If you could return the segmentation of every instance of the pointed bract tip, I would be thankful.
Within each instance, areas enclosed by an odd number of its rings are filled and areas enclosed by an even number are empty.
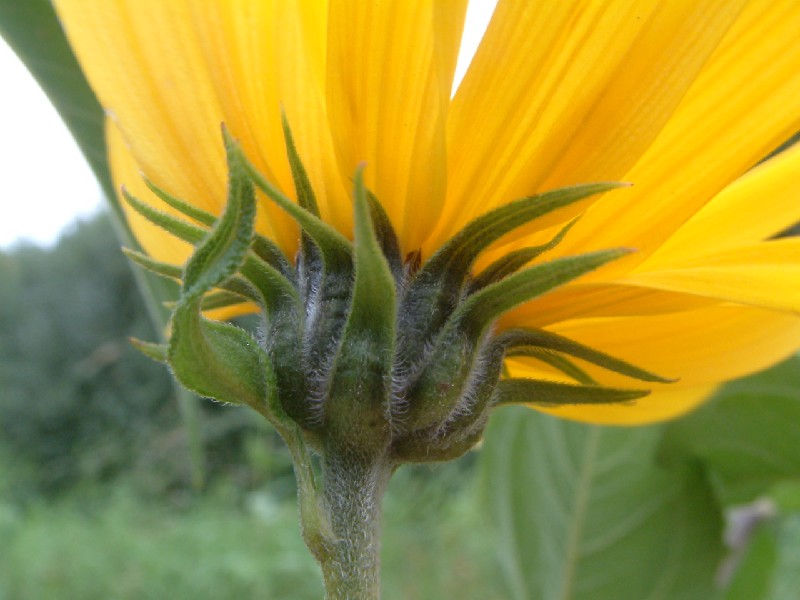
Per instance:
[[[167,352],[167,346],[165,345],[144,341],[134,337],[129,337],[128,339],[130,344],[137,350],[146,356],[158,362],[166,363],[168,359]]]
[[[238,146],[238,140],[235,139],[232,134],[225,122],[221,122],[220,127],[221,133],[226,147],[233,146]]]

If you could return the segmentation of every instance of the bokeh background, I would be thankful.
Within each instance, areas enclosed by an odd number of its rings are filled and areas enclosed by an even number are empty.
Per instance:
[[[100,188],[63,125],[26,71],[0,41],[0,290],[0,600],[76,599],[309,599],[322,597],[321,577],[300,538],[290,458],[273,431],[248,410],[181,395],[164,368],[133,351],[127,338],[157,339],[152,303],[146,306],[111,222],[114,210],[103,211]],[[800,359],[794,358],[770,371],[727,386],[703,409],[672,424],[634,429],[592,427],[559,421],[527,410],[505,409],[494,416],[484,447],[449,465],[402,468],[394,477],[385,502],[384,591],[385,599],[544,600],[797,600],[800,587]],[[21,6],[47,5],[47,0],[0,0],[1,17]],[[170,297],[170,288],[160,283],[159,296]],[[492,2],[474,2],[490,14]]]

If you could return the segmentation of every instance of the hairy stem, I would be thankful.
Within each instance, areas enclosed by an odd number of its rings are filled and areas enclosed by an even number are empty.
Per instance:
[[[388,461],[383,457],[366,457],[343,453],[326,452],[324,464],[324,502],[328,515],[332,534],[326,554],[321,563],[328,600],[376,600],[380,598],[380,558],[381,502],[392,471]]]

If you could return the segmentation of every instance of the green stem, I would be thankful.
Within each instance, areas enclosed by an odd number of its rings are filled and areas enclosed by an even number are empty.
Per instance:
[[[392,471],[391,467],[383,457],[367,459],[363,457],[326,451],[324,466],[324,502],[328,515],[332,536],[325,553],[320,559],[328,600],[376,600],[380,598],[380,558],[381,502]]]
[[[196,492],[202,491],[205,486],[205,454],[200,421],[200,407],[197,398],[190,392],[176,384],[175,389],[178,399],[181,417],[187,434],[190,461],[192,489]]]

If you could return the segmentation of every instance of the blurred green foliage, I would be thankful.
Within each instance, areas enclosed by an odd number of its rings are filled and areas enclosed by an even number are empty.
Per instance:
[[[800,548],[800,358],[793,357],[769,370],[723,386],[710,401],[691,414],[670,423],[638,428],[592,426],[564,421],[530,410],[504,409],[492,416],[481,458],[484,506],[493,521],[508,597],[521,600],[638,600],[646,597],[673,600],[793,600],[797,597]]]
[[[152,335],[152,329],[130,271],[119,251],[115,236],[105,219],[100,218],[80,224],[51,251],[27,245],[0,254],[0,390],[0,443],[15,459],[37,465],[34,488],[45,492],[67,487],[83,477],[103,478],[130,464],[132,447],[137,444],[143,431],[152,429],[160,412],[165,412],[161,419],[169,419],[171,385],[168,376],[130,349],[127,335]]]
[[[52,250],[24,245],[0,254],[0,450],[0,600],[173,598],[177,599],[320,598],[322,591],[321,577],[300,536],[290,456],[275,434],[249,409],[202,402],[202,432],[210,484],[202,495],[191,488],[188,441],[167,370],[131,349],[126,337],[153,338],[154,332],[116,238],[103,216],[76,225]],[[504,599],[495,558],[472,489],[474,455],[449,466],[402,469],[394,478],[385,502],[384,583],[386,599],[463,598],[467,600]]]
[[[156,336],[127,263],[105,216],[80,223],[51,250],[24,245],[0,255],[0,453],[13,459],[0,464],[0,474],[17,482],[5,492],[21,501],[35,495],[68,491],[85,480],[106,481],[134,468],[142,486],[155,492],[186,486],[190,475],[186,433],[179,416],[172,381],[167,370],[136,352],[128,342],[129,335],[151,340]],[[241,468],[241,462],[254,447],[247,437],[258,434],[268,444],[278,444],[248,411],[223,407],[203,401],[203,441],[212,451],[205,466],[214,474],[226,473],[247,487],[264,481],[257,468]],[[265,469],[290,473],[290,464],[272,463]]]
[[[228,600],[271,599],[316,600],[322,597],[322,578],[300,537],[295,503],[276,499],[270,487],[242,495],[230,485],[220,485],[203,496],[185,497],[179,502],[143,501],[136,490],[120,480],[115,487],[98,487],[65,496],[54,502],[33,504],[23,508],[0,503],[0,599],[117,600]],[[456,464],[431,468],[402,470],[391,484],[385,503],[384,570],[384,599],[389,600],[430,600],[435,599],[504,600],[493,552],[485,534],[485,526],[469,487],[472,480]]]

